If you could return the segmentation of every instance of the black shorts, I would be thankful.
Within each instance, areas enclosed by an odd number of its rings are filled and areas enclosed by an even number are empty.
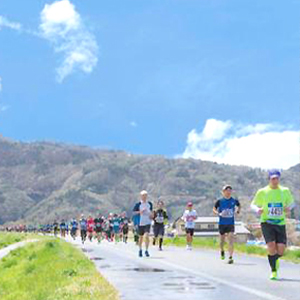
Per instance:
[[[146,233],[150,233],[150,231],[151,225],[146,225],[142,226],[139,226],[139,227],[138,231],[140,236],[142,236]]]
[[[164,236],[165,231],[165,227],[164,224],[155,223],[153,228],[154,234],[155,237],[162,236]]]
[[[224,225],[220,224],[219,227],[219,231],[220,235],[223,235],[227,233],[234,233],[235,231],[235,226],[233,225]]]
[[[190,234],[188,235],[192,236],[194,235],[194,228],[185,228],[186,232],[186,234]]]
[[[127,235],[129,230],[128,226],[123,226],[122,231],[124,235]]]
[[[95,227],[95,232],[97,233],[101,233],[102,231],[102,227]]]
[[[276,242],[278,244],[285,244],[287,243],[286,226],[284,225],[278,225],[266,223],[262,223],[261,226],[262,232],[265,239],[266,243],[272,242]]]

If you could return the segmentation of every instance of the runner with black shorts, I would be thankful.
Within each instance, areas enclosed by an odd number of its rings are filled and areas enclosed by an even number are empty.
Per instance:
[[[147,201],[147,198],[148,194],[145,190],[140,193],[141,197],[141,198],[140,202],[136,203],[133,210],[133,214],[139,216],[139,225],[138,229],[139,233],[139,257],[143,256],[142,246],[144,237],[145,237],[145,254],[148,258],[150,255],[148,250],[149,246],[149,237],[151,226],[151,221],[153,217],[153,206],[151,202]]]
[[[81,218],[79,222],[80,226],[80,230],[82,242],[82,244],[84,244],[87,236],[87,218],[86,220],[84,216],[82,213]]]
[[[281,172],[277,170],[271,170],[269,173],[269,185],[262,189],[258,190],[252,202],[251,207],[260,217],[261,226],[262,232],[266,242],[268,250],[268,258],[272,273],[271,272],[270,280],[277,280],[278,276],[279,263],[279,259],[284,253],[287,241],[286,228],[286,218],[294,207],[294,199],[289,189],[280,185]]]
[[[126,212],[123,212],[121,216],[121,224],[122,238],[124,243],[126,244],[128,239],[129,225],[129,220],[127,216],[126,217]]]
[[[222,190],[223,198],[219,199],[215,204],[213,208],[213,212],[219,216],[219,225],[220,241],[221,259],[224,260],[225,258],[225,254],[224,247],[226,236],[228,237],[229,245],[229,258],[228,263],[231,264],[233,263],[234,240],[235,222],[235,213],[239,214],[241,207],[239,201],[231,197],[232,191],[232,187],[229,185],[225,185]]]
[[[100,213],[98,217],[94,219],[95,229],[96,236],[98,243],[100,243],[102,239],[103,222],[105,221],[103,219]]]
[[[154,225],[153,229],[154,233],[153,244],[154,246],[158,237],[159,239],[159,250],[162,251],[163,237],[164,237],[165,229],[165,223],[167,222],[168,218],[168,216],[166,210],[164,209],[164,205],[163,201],[159,200],[157,205],[158,207],[154,212]]]
[[[193,209],[193,204],[192,202],[188,202],[187,204],[187,208],[184,213],[182,217],[182,219],[185,223],[186,237],[187,244],[186,249],[188,250],[192,250],[193,234],[194,236],[195,221],[197,218],[197,214],[196,210]]]

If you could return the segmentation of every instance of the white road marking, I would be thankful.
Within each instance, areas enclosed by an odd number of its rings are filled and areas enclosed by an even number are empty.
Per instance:
[[[170,262],[164,261],[160,261],[160,263],[170,267],[174,269],[180,270],[194,275],[202,277],[214,282],[225,285],[238,290],[254,295],[261,298],[261,299],[272,300],[287,300],[287,299],[279,297],[277,297],[268,293],[251,288],[243,285],[234,283],[215,276],[209,275],[200,271],[195,271],[190,269]],[[120,253],[116,248],[111,246],[112,245],[105,244],[107,245],[102,245],[111,249],[119,255],[120,255]],[[122,250],[132,257],[135,258],[137,257],[136,254],[122,248]],[[148,266],[151,265],[149,260],[146,259],[141,262],[148,265]]]

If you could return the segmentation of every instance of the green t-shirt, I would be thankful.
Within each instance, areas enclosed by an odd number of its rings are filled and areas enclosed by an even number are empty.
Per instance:
[[[280,186],[276,189],[272,189],[270,186],[266,186],[266,187],[259,190],[257,192],[252,203],[257,206],[263,208],[263,212],[261,215],[260,221],[278,225],[285,225],[286,223],[285,208],[291,206],[294,201],[293,197],[289,189],[285,187]]]

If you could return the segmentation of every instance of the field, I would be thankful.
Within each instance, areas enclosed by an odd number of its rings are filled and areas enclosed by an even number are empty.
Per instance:
[[[245,253],[253,255],[266,256],[267,252],[265,248],[260,246],[241,244],[235,244],[235,251],[241,253]],[[216,238],[194,238],[193,247],[202,248],[219,249],[219,240]],[[165,245],[182,247],[186,247],[186,241],[184,237],[176,237],[172,239],[170,238],[165,239],[164,243]],[[287,250],[283,258],[283,259],[297,263],[300,263],[300,250]]]
[[[0,265],[0,300],[13,300],[17,299],[28,300],[94,300],[98,299],[117,300],[118,295],[115,289],[104,280],[97,271],[93,263],[86,258],[83,253],[69,244],[58,239],[44,239],[38,242],[30,243],[24,247],[15,250],[1,260]]]

